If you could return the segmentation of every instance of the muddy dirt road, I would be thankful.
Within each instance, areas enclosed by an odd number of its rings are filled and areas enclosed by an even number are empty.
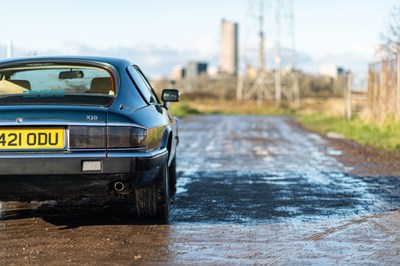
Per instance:
[[[400,176],[379,176],[371,174],[352,174],[354,167],[340,161],[343,151],[328,145],[326,140],[315,134],[304,131],[291,123],[289,117],[235,116],[195,116],[182,121],[178,168],[179,173],[177,193],[169,223],[157,225],[152,222],[139,220],[131,215],[130,206],[112,205],[99,206],[96,202],[87,200],[62,204],[55,202],[22,204],[13,202],[3,203],[0,221],[0,265],[80,265],[84,264],[101,265],[119,264],[182,265],[224,264],[249,265],[370,264],[396,265],[400,264]]]

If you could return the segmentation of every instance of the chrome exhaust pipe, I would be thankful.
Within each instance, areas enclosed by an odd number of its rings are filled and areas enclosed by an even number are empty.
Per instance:
[[[122,181],[116,181],[113,185],[113,187],[114,191],[118,194],[126,195],[131,193],[133,191],[129,183]]]
[[[114,183],[114,190],[119,193],[122,193],[125,189],[125,184],[122,182],[118,182],[120,181]]]

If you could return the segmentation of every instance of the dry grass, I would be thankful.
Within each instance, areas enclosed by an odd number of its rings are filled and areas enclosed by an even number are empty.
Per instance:
[[[344,117],[344,100],[341,98],[324,98],[321,99],[311,98],[302,99],[301,108],[294,109],[291,102],[283,101],[279,106],[273,101],[263,101],[260,106],[256,101],[240,101],[232,100],[210,99],[197,99],[185,100],[181,102],[172,104],[171,109],[174,114],[178,116],[184,116],[194,114],[237,114],[248,115],[291,114],[307,115],[317,113],[323,113],[328,116],[340,117]]]
[[[204,99],[202,100],[198,100],[184,101],[179,103],[172,106],[172,111],[175,115],[179,116],[183,116],[193,114],[237,114],[248,115],[289,114],[294,114],[294,110],[287,106],[287,103],[283,103],[280,107],[273,102],[265,102],[261,105],[257,105],[254,101],[240,101],[242,102],[225,100],[215,99]]]
[[[345,111],[345,106],[343,98],[305,98],[307,99],[302,99],[301,108],[296,112],[301,115],[308,115],[316,113],[323,113],[328,116],[339,117],[344,117]]]

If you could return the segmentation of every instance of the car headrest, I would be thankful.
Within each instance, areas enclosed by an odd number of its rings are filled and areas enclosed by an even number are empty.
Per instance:
[[[28,90],[31,90],[31,85],[29,81],[27,80],[10,80],[8,81],[18,86]]]
[[[90,89],[90,93],[95,93],[108,94],[106,95],[110,94],[110,91],[112,91],[112,85],[111,78],[105,77],[101,77],[97,78],[94,78],[91,83]]]

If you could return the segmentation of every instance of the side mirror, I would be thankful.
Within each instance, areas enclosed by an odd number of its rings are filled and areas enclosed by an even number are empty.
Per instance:
[[[174,89],[164,89],[162,92],[162,101],[165,102],[178,102],[180,99],[180,94],[178,90]]]

